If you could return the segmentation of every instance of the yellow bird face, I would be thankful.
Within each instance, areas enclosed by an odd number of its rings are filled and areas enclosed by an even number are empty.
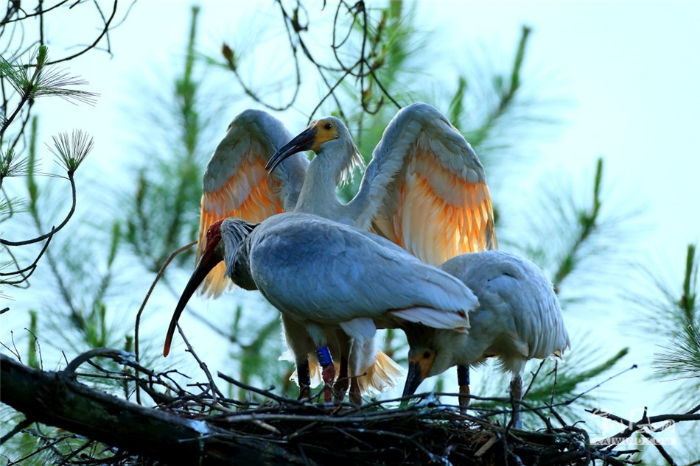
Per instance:
[[[290,156],[301,151],[311,150],[317,153],[322,145],[329,141],[335,140],[340,138],[340,133],[332,116],[314,121],[302,132],[277,151],[270,159],[266,165],[266,169],[271,172],[285,159]]]
[[[316,152],[324,143],[332,140],[339,139],[340,134],[335,123],[332,118],[322,118],[311,123],[305,132],[313,132],[313,142],[310,149]]]

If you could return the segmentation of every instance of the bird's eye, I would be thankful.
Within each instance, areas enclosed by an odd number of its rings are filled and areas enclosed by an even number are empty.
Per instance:
[[[325,129],[328,130],[332,129],[332,127],[333,127],[331,123],[326,123],[324,126]]]
[[[426,359],[430,358],[431,354],[431,352],[429,351],[425,351],[423,355],[423,358]]]

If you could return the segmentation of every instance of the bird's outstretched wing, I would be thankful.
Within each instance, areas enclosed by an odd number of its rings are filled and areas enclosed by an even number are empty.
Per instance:
[[[222,140],[217,147],[204,173],[199,232],[196,258],[198,262],[205,246],[207,230],[212,223],[227,217],[236,217],[252,222],[260,222],[277,213],[293,209],[300,191],[309,161],[304,154],[296,154],[283,162],[278,170],[270,175],[265,169],[265,165],[270,157],[293,137],[279,120],[263,111],[255,110],[246,110],[234,118]],[[222,262],[210,272],[199,289],[200,294],[216,297],[233,284],[225,278],[225,264]]]
[[[426,104],[419,103],[405,107],[392,119],[374,152],[365,177],[369,176],[371,204],[376,210],[372,223],[374,230],[410,252],[426,263],[437,265],[452,257],[465,253],[497,248],[492,206],[482,164],[466,140],[436,108]]]

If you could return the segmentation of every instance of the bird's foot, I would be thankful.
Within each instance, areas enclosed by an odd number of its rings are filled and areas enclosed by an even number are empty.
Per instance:
[[[344,398],[349,385],[349,381],[348,377],[339,377],[337,381],[334,383],[333,387],[334,397],[334,401],[338,402],[342,402]]]
[[[310,399],[312,395],[311,390],[309,385],[300,385],[300,390],[298,400],[301,400]]]
[[[362,400],[360,390],[359,383],[356,377],[353,377],[351,381],[350,388],[349,398],[351,403],[357,406],[362,406]]]
[[[458,401],[460,409],[460,414],[467,415],[467,409],[470,403],[470,389],[469,385],[459,385],[459,394]]]

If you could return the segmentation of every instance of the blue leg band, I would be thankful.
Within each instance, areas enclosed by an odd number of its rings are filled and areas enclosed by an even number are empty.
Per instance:
[[[322,367],[334,363],[328,347],[325,346],[320,348],[316,349],[316,354],[318,358],[319,362]]]

